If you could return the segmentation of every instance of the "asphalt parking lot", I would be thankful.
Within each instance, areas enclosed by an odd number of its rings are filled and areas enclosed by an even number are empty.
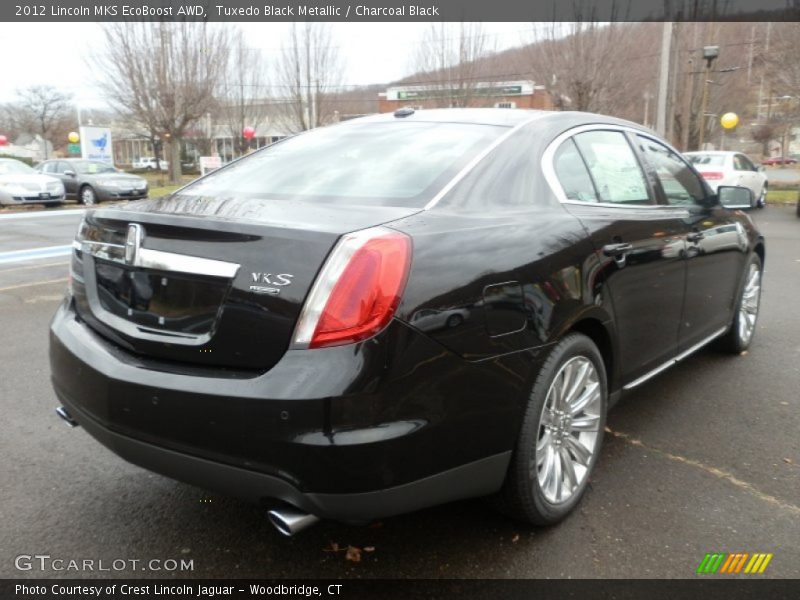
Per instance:
[[[54,249],[68,245],[81,213],[54,213],[0,221],[0,405],[6,426],[0,441],[0,577],[82,577],[103,576],[228,578],[375,577],[386,578],[691,577],[706,552],[769,552],[775,554],[764,577],[800,578],[800,316],[800,222],[792,207],[772,206],[753,215],[767,237],[767,255],[761,315],[754,344],[745,356],[731,357],[706,349],[626,396],[612,412],[602,455],[588,492],[578,510],[561,525],[547,529],[528,529],[495,514],[480,501],[464,501],[358,528],[325,521],[289,540],[276,533],[259,508],[154,475],[122,461],[79,429],[67,429],[52,412],[57,403],[50,386],[47,355],[47,324],[66,288],[66,255]],[[22,554],[46,554],[64,560],[191,559],[193,571],[140,571],[141,567],[107,572],[16,570],[15,557]],[[54,248],[42,255],[14,254],[34,248]]]

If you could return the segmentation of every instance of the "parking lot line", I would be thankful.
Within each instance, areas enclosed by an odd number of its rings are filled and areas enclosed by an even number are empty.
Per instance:
[[[0,288],[0,292],[8,291],[18,289],[36,286],[58,283],[67,282],[70,278],[61,278],[57,279],[45,281],[21,284]]]
[[[61,261],[57,262],[53,262],[41,264],[21,266],[17,267],[13,267],[4,269],[0,269],[0,274],[18,271],[23,270],[27,270],[40,268],[44,268],[54,266],[64,266],[69,265],[69,261]]]
[[[33,260],[67,255],[71,251],[72,245],[62,245],[58,246],[52,246],[5,252],[0,253],[0,264],[23,262]]]
[[[82,215],[87,209],[63,209],[65,210],[43,211],[32,211],[17,213],[13,213],[4,215],[0,215],[0,221],[5,220],[40,218],[46,218],[73,215]]]

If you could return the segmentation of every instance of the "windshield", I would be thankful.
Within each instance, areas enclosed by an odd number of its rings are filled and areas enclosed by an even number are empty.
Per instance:
[[[282,199],[324,203],[371,204],[410,207],[421,206],[478,153],[507,129],[494,126],[467,124],[418,122],[391,122],[387,123],[354,123],[317,129],[285,140],[234,163],[183,189],[178,195]]]
[[[25,174],[36,174],[35,170],[26,164],[16,160],[4,159],[0,161],[0,175]]]
[[[111,165],[98,161],[74,161],[69,164],[77,173],[86,174],[113,173],[117,170]]]
[[[724,166],[725,162],[725,155],[699,154],[686,155],[690,162],[694,165]]]

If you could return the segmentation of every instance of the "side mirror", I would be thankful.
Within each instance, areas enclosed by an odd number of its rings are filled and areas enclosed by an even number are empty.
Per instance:
[[[74,177],[76,176],[76,172],[72,170],[65,170],[63,173],[65,176]]]
[[[765,167],[762,165],[758,166],[757,165],[756,171],[759,172],[763,172],[765,171]]]
[[[754,197],[753,192],[749,188],[737,186],[720,186],[717,191],[717,196],[720,204],[724,207],[730,209],[749,209],[753,207],[753,201]]]

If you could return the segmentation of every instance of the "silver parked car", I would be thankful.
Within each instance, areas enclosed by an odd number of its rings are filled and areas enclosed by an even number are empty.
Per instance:
[[[114,166],[104,162],[80,159],[55,159],[46,161],[37,165],[37,170],[47,175],[51,175],[60,179],[64,186],[67,197],[77,199],[81,204],[92,205],[102,201],[127,199],[128,200],[146,198],[148,194],[148,182],[141,177],[117,170]]]
[[[26,164],[16,159],[0,158],[0,205],[41,204],[57,205],[64,201],[65,195],[65,188],[58,179],[41,174]]]

